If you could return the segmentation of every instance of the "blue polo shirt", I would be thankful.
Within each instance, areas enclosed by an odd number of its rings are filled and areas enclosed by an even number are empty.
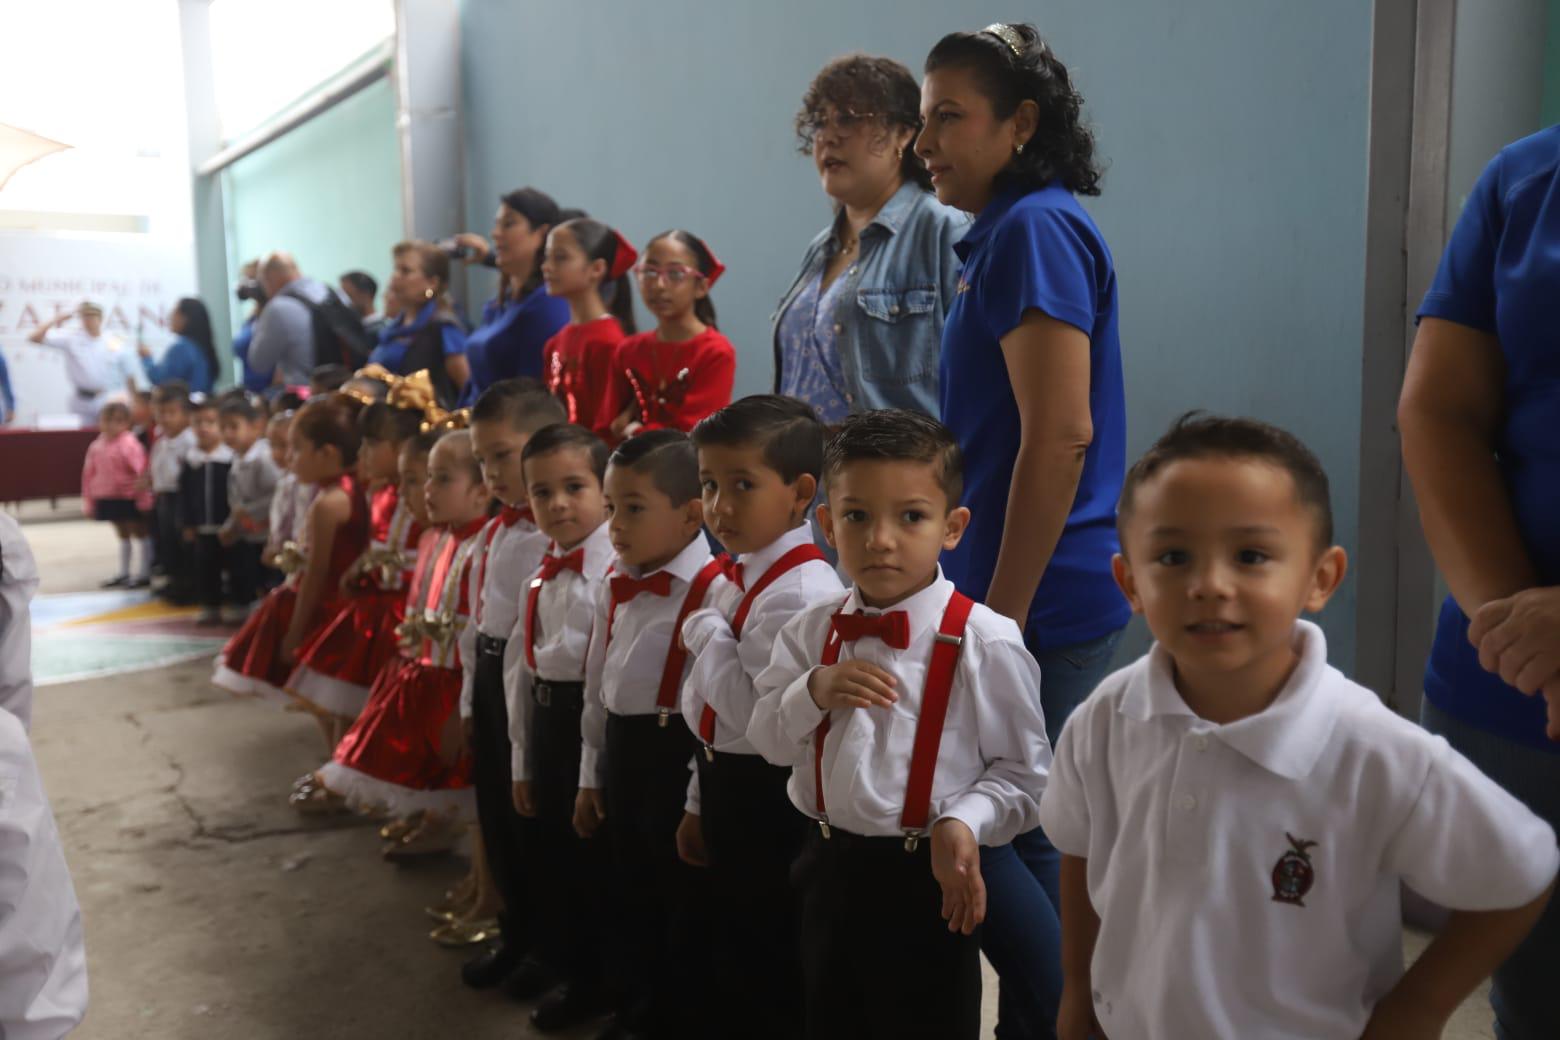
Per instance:
[[[1560,125],[1508,145],[1489,163],[1470,194],[1451,236],[1434,281],[1418,313],[1495,334],[1505,363],[1505,410],[1497,436],[1497,462],[1505,479],[1519,531],[1543,587],[1560,584]],[[1450,597],[1442,608],[1425,680],[1426,696],[1440,709],[1472,725],[1529,746],[1560,753],[1560,744],[1544,738],[1545,708],[1542,698],[1525,696],[1479,666],[1476,649],[1467,641],[1468,619]]]
[[[1125,404],[1118,329],[1117,284],[1111,255],[1097,227],[1070,191],[1055,184],[1028,192],[1009,191],[992,200],[954,249],[965,265],[942,336],[940,395],[942,420],[955,434],[966,459],[964,504],[973,512],[970,526],[958,548],[944,555],[945,574],[967,595],[983,601],[991,583],[1005,525],[1008,494],[1020,439],[1019,413],[1000,343],[1031,308],[1085,331],[1090,339],[1090,406],[1093,431],[1076,496],[1065,527],[1031,605],[1025,635],[1030,647],[1042,652],[1096,639],[1125,625],[1131,611],[1111,576],[1111,557],[1120,549],[1115,527],[1117,501],[1125,474]]]
[[[517,377],[542,378],[542,354],[544,343],[570,322],[570,309],[566,299],[549,295],[542,286],[522,297],[502,302],[496,297],[484,305],[480,324],[467,335],[466,346],[471,372],[468,394],[471,399],[497,381]]]

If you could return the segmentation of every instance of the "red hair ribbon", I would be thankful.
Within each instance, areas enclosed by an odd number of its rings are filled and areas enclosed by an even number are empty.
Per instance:
[[[634,247],[616,230],[611,229],[616,243],[614,257],[609,269],[608,276],[609,280],[615,281],[624,276],[632,269],[638,258],[638,254]]]
[[[711,267],[710,271],[704,275],[707,288],[712,288],[716,282],[726,270],[726,266],[722,263],[710,248],[706,241],[696,236],[692,236],[699,242],[709,259]]]

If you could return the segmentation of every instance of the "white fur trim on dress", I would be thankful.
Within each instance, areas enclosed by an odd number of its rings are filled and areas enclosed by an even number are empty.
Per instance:
[[[452,813],[463,822],[473,821],[477,815],[473,788],[429,790],[412,789],[388,782],[333,761],[321,767],[318,773],[327,790],[345,798],[352,809],[367,813],[386,812],[395,816],[406,816],[416,812]]]
[[[370,691],[369,687],[351,683],[326,675],[304,665],[294,671],[287,684],[288,692],[296,698],[329,715],[355,720],[361,712],[367,701]]]

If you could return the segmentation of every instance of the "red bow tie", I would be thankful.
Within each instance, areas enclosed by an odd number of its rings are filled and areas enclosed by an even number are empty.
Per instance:
[[[535,522],[530,507],[503,506],[499,514],[502,524],[506,527],[511,527],[521,520]]]
[[[540,578],[544,581],[550,581],[560,573],[569,570],[583,575],[584,549],[580,548],[562,556],[544,555],[540,568]]]
[[[614,576],[611,580],[611,594],[615,603],[620,604],[626,603],[645,592],[664,597],[671,594],[672,576],[668,571],[659,571],[649,576],[638,579],[625,575]]]
[[[908,649],[910,640],[909,617],[905,611],[895,611],[879,615],[851,614],[837,614],[833,621],[834,629],[843,641],[853,641],[866,637],[875,637],[891,647],[900,650]]]
[[[744,564],[727,557],[722,559],[722,571],[725,577],[740,589],[746,591],[744,575]]]

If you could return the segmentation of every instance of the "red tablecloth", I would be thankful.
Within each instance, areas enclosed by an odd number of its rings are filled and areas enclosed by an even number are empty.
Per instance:
[[[82,469],[88,447],[98,434],[97,429],[59,430],[40,430],[0,428],[0,502],[15,502],[32,499],[73,497],[80,494]]]

